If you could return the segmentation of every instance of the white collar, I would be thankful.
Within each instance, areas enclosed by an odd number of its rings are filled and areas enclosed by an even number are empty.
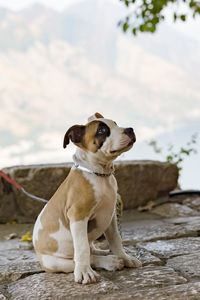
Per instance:
[[[108,177],[114,173],[105,174],[103,173],[104,174],[96,172],[95,172],[84,167],[77,164],[74,164],[75,169],[77,169],[91,174],[95,174],[97,176],[104,177]]]

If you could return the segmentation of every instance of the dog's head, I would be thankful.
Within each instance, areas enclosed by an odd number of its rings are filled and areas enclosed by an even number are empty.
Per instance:
[[[114,159],[122,153],[127,151],[131,149],[136,140],[136,137],[133,128],[125,128],[119,127],[114,121],[104,118],[101,114],[97,113],[88,119],[88,123],[85,125],[75,125],[69,128],[64,137],[63,147],[65,148],[69,144],[70,140],[77,146],[84,150],[96,153],[100,152],[110,159],[112,158]]]

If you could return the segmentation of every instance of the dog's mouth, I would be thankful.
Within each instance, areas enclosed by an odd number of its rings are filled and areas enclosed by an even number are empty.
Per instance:
[[[127,146],[128,147],[133,145],[134,143],[133,139],[132,142],[131,140]]]
[[[109,152],[112,154],[116,154],[114,153],[122,152],[126,150],[130,150],[128,149],[131,148],[133,145],[135,141],[136,140],[131,140],[128,144],[128,145],[120,149],[116,150],[113,150]]]

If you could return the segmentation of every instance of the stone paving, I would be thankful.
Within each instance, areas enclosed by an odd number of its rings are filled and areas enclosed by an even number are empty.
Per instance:
[[[122,222],[121,231],[124,244],[132,254],[136,254],[141,253],[141,260],[143,265],[141,268],[133,269],[124,268],[123,270],[114,272],[102,271],[98,271],[102,278],[99,283],[87,285],[82,285],[74,283],[73,278],[73,274],[53,273],[46,273],[42,271],[31,246],[31,242],[19,242],[20,237],[28,231],[32,231],[33,224],[26,224],[0,225],[0,300],[7,299],[18,300],[53,299],[98,299],[107,300],[118,299],[157,300],[174,299],[186,300],[191,299],[195,300],[200,298],[200,220],[199,211],[195,205],[200,202],[193,199],[193,205],[189,202],[185,201],[185,205],[192,208],[191,217],[186,210],[184,217],[184,207],[181,208],[181,216],[175,217],[174,210],[170,208],[173,218],[170,218],[169,212],[167,212],[167,217],[163,217],[163,212],[160,213],[158,208],[156,214],[151,212],[139,212],[135,210],[125,211]],[[9,240],[10,233],[15,233],[14,238]]]

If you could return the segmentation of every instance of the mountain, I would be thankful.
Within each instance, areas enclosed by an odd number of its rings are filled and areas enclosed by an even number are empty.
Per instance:
[[[71,6],[66,11],[58,12],[45,6],[39,4],[35,4],[19,12],[12,12],[0,7],[0,50],[14,49],[24,51],[34,44],[36,40],[41,42],[46,45],[57,39],[64,41],[75,46],[81,47],[87,52],[89,57],[98,62],[104,63],[108,66],[113,66],[116,61],[116,52],[118,38],[121,36],[121,29],[117,27],[117,23],[127,11],[120,6],[100,0],[87,0]],[[153,35],[145,34],[140,35],[135,39],[131,37],[132,42],[138,45],[148,52],[183,68],[189,67],[195,64],[199,66],[194,69],[199,71],[200,59],[200,43],[182,34],[175,31],[168,26],[164,25],[159,27],[159,32]]]
[[[3,17],[0,27],[0,50],[5,51],[12,49],[23,51],[34,45],[35,40],[47,45],[56,39],[64,41],[72,45],[81,47],[85,49],[90,57],[98,62],[100,61],[110,66],[114,60],[117,36],[118,31],[116,27],[117,19],[119,12],[113,5],[98,1],[87,1],[72,6],[66,11],[59,13],[42,5],[36,4],[19,12],[4,11],[6,9],[1,9]],[[112,13],[114,16],[111,20]]]

